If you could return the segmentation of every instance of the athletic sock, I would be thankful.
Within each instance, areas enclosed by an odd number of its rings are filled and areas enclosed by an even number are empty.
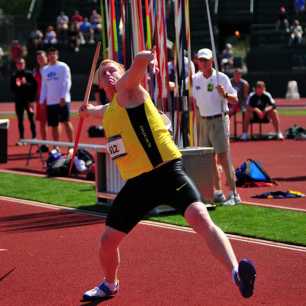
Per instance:
[[[114,291],[118,285],[118,279],[116,282],[110,283],[105,280],[104,281],[105,285],[112,291]]]
[[[232,271],[232,280],[234,283],[235,285],[236,283],[235,279],[238,278],[235,276],[238,276],[238,266],[236,267],[234,267]]]

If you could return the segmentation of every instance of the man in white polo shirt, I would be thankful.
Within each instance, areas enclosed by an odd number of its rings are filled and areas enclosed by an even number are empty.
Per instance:
[[[71,82],[71,75],[70,70],[67,64],[58,60],[58,50],[54,48],[50,48],[47,52],[48,61],[48,65],[43,68],[42,73],[42,85],[40,99],[40,104],[46,103],[47,107],[47,116],[48,126],[51,126],[53,139],[58,142],[60,133],[60,122],[64,125],[68,140],[71,142],[73,141],[73,127],[70,121],[70,108],[71,98],[70,94]]]
[[[214,166],[214,186],[215,184],[214,198],[216,202],[223,202],[224,205],[234,205],[240,203],[241,201],[236,189],[234,169],[232,165],[230,154],[229,128],[228,103],[238,103],[237,93],[232,86],[229,78],[224,73],[219,72],[217,77],[216,71],[213,67],[213,55],[210,49],[205,48],[198,50],[197,57],[199,71],[193,77],[192,92],[195,99],[199,116],[199,145],[204,146],[213,146],[216,156]],[[224,171],[230,191],[228,198],[226,199],[222,191],[220,175],[218,174],[217,163],[217,159]]]

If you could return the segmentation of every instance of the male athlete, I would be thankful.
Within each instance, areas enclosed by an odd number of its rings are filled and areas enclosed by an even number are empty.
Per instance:
[[[104,275],[104,280],[94,288],[86,292],[83,296],[84,300],[92,300],[114,296],[119,290],[118,270],[119,264],[119,245],[122,241],[141,219],[156,206],[162,203],[171,205],[181,213],[196,232],[203,237],[214,255],[232,274],[234,282],[239,288],[242,295],[246,298],[252,296],[256,274],[255,267],[249,259],[243,259],[238,263],[229,240],[220,228],[215,225],[211,219],[196,187],[184,171],[180,152],[173,141],[157,109],[154,105],[147,91],[140,85],[147,70],[148,65],[155,61],[154,52],[150,51],[141,51],[136,55],[130,68],[126,72],[121,64],[111,60],[104,60],[99,67],[99,86],[105,90],[110,104],[95,106],[91,104],[85,105],[80,108],[80,114],[83,118],[92,115],[103,118],[103,124],[108,141],[108,150],[112,158],[116,162],[122,177],[126,182],[114,201],[106,220],[106,227],[101,239],[100,252],[100,260]]]

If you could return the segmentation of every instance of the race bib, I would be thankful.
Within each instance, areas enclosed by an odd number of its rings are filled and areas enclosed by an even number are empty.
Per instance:
[[[122,138],[120,135],[116,135],[114,136],[109,138],[107,146],[108,152],[111,156],[112,159],[115,159],[123,156],[127,154]]]

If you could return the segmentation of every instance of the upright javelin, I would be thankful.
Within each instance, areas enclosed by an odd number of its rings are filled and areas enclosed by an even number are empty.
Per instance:
[[[205,0],[206,2],[207,15],[208,19],[209,30],[211,42],[213,57],[214,64],[216,72],[217,85],[219,85],[219,69],[217,57],[216,52],[216,50],[214,38],[212,26],[211,15],[210,16],[209,1],[207,0]],[[222,97],[221,101],[221,105],[222,121],[224,122],[224,100]],[[224,127],[226,130],[226,127],[224,123]]]

